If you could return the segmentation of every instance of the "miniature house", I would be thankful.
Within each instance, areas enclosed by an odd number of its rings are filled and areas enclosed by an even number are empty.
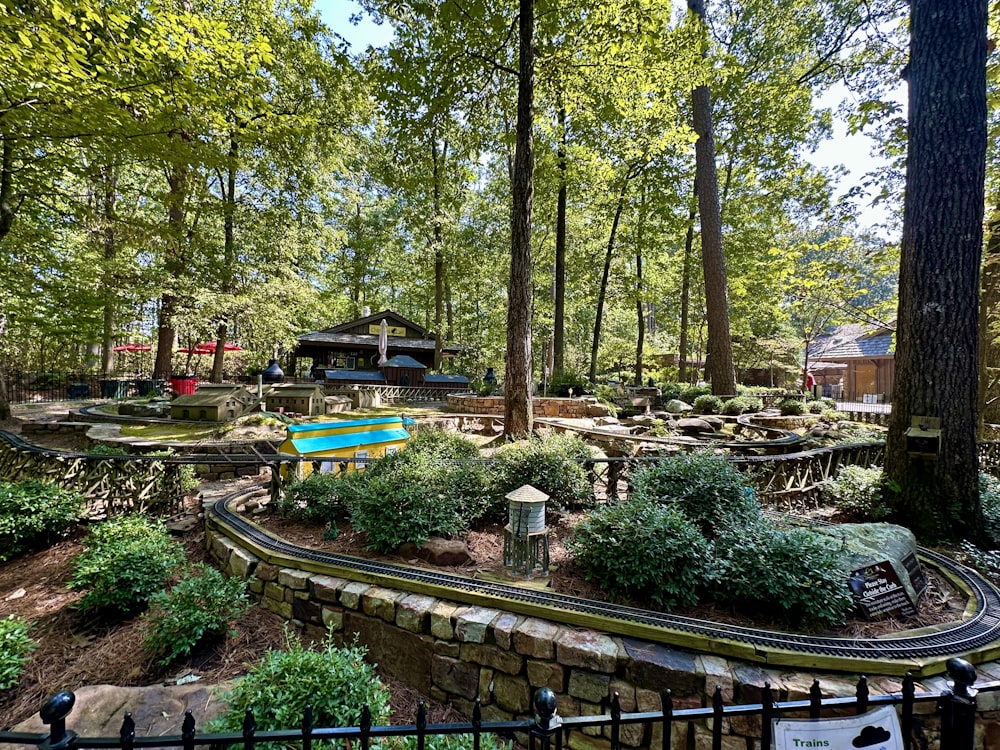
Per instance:
[[[257,403],[256,396],[243,387],[229,384],[214,384],[206,383],[200,385],[194,394],[178,396],[170,404],[170,415],[171,419],[221,422],[238,418],[252,409]]]
[[[405,428],[402,417],[379,418],[294,425],[288,425],[285,441],[278,447],[278,454],[297,456],[311,459],[298,464],[297,478],[305,478],[315,470],[325,473],[345,471],[364,468],[364,464],[356,465],[356,459],[380,458],[404,448],[410,436]]]
[[[350,407],[349,399],[325,396],[323,387],[313,384],[283,384],[273,386],[265,396],[267,410],[282,413],[293,413],[308,416],[318,416],[343,411]]]

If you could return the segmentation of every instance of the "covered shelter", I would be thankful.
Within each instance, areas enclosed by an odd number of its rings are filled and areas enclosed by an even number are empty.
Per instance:
[[[895,366],[894,357],[895,331],[889,327],[861,324],[851,324],[838,327],[820,337],[809,347],[809,368],[820,385],[842,383],[842,398],[847,401],[890,402],[892,397]]]
[[[379,458],[404,448],[410,436],[405,428],[402,416],[367,419],[292,425],[287,426],[286,438],[278,447],[278,454],[306,457],[312,459],[299,464],[297,478],[305,478],[314,471],[325,473],[345,471],[364,468],[363,464],[355,466],[355,458]]]

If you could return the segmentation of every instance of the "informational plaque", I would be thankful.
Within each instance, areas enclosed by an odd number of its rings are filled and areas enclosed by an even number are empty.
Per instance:
[[[911,552],[902,558],[902,562],[908,574],[912,586],[918,597],[922,594],[927,585],[926,577],[916,555]]]
[[[849,580],[849,586],[863,615],[869,619],[879,619],[886,616],[898,616],[907,617],[916,614],[916,608],[909,594],[889,561],[883,561],[852,571]]]
[[[827,719],[805,720],[775,719],[772,723],[775,750],[806,750],[810,748],[824,748],[828,750],[852,750],[856,748],[869,748],[873,750],[903,750],[903,743],[897,715],[893,707],[885,706],[859,716]]]

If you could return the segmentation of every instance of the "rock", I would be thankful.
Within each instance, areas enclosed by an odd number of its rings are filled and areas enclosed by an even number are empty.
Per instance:
[[[721,417],[713,415],[702,415],[700,418],[711,426],[716,431],[720,431],[725,427],[725,422]]]
[[[433,565],[446,566],[459,566],[471,563],[473,559],[465,542],[458,540],[448,540],[440,538],[431,538],[418,548],[415,544],[409,543],[400,546],[398,553],[406,559],[418,558]]]
[[[593,420],[595,427],[605,427],[611,425],[616,425],[620,424],[619,420],[615,417],[607,416],[598,416]]]
[[[679,414],[689,412],[693,410],[692,406],[678,399],[670,399],[664,407],[667,412],[674,414]]]
[[[695,434],[710,433],[714,433],[715,431],[711,424],[703,418],[684,418],[676,421],[675,426],[684,433]]]
[[[586,404],[586,415],[590,417],[603,417],[610,416],[611,412],[610,408],[607,405],[599,403]]]
[[[649,427],[654,427],[663,421],[651,415],[638,415],[627,420],[631,424]]]
[[[887,523],[867,523],[863,524],[840,524],[833,526],[812,528],[814,532],[834,539],[842,548],[840,554],[845,557],[851,571],[879,562],[888,560],[909,594],[913,602],[917,602],[917,595],[906,568],[902,561],[908,555],[917,553],[916,541],[913,533],[904,527]]]
[[[130,713],[136,725],[136,735],[141,737],[174,734],[180,734],[185,711],[191,709],[198,727],[204,727],[206,722],[217,717],[225,707],[220,697],[224,691],[215,686],[198,683],[190,683],[181,685],[137,687],[122,687],[107,685],[84,686],[74,691],[76,698],[73,710],[66,720],[67,727],[82,737],[118,737],[125,711]],[[49,728],[36,714],[13,728],[14,732],[48,733]]]

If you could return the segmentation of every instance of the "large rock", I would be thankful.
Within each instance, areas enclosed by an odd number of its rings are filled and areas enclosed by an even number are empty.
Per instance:
[[[191,710],[200,732],[208,721],[217,717],[226,706],[220,698],[228,686],[218,686],[190,683],[181,685],[138,687],[122,687],[107,685],[84,686],[74,691],[76,698],[74,707],[66,721],[66,728],[86,737],[118,737],[125,713],[130,712],[135,723],[137,736],[180,735],[186,709]],[[14,732],[48,733],[48,728],[36,714],[13,728]]]
[[[433,565],[444,566],[461,566],[473,562],[470,552],[466,543],[460,540],[448,540],[434,537],[427,540],[419,549],[415,544],[409,543],[402,545],[399,550],[400,555],[407,558],[418,558]]]
[[[677,429],[687,434],[696,434],[713,433],[716,431],[709,422],[702,418],[681,418],[674,423]]]
[[[679,414],[689,412],[693,410],[692,406],[678,399],[671,399],[666,404],[664,408],[668,412],[672,414]]]
[[[912,532],[904,527],[887,523],[867,523],[863,524],[840,524],[827,527],[812,528],[816,533],[833,538],[841,547],[841,553],[850,569],[854,570],[883,561],[888,560],[909,594],[913,602],[917,602],[917,594],[903,560],[909,555],[917,556],[917,547],[915,537]]]

